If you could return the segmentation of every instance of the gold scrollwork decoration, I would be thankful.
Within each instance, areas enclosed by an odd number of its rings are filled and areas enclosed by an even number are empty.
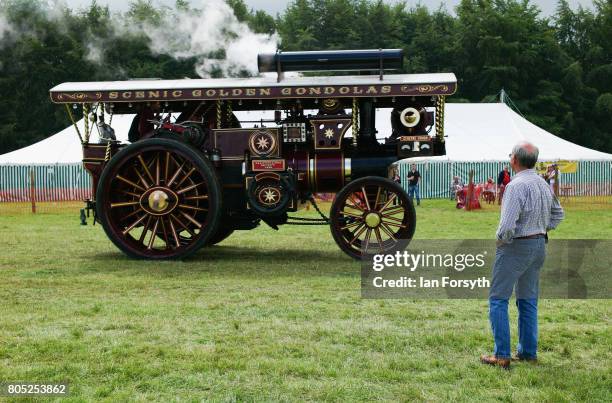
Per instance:
[[[97,92],[94,94],[89,94],[80,92],[82,93],[61,93],[57,95],[57,100],[62,101],[66,100],[82,102],[85,101],[94,101],[99,100],[103,97],[101,92]]]
[[[405,85],[401,86],[401,92],[411,92],[415,91],[422,94],[427,94],[441,92],[445,93],[449,92],[449,86],[445,84],[437,85],[433,85],[426,84],[422,85],[418,85],[414,86]]]

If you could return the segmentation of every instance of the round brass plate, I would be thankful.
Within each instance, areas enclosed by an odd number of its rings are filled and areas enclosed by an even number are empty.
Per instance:
[[[149,208],[156,212],[160,213],[167,209],[168,205],[169,205],[168,201],[168,197],[167,193],[161,190],[155,190],[149,194],[148,199]]]
[[[381,222],[381,220],[380,216],[376,213],[368,213],[365,218],[365,222],[367,226],[371,228],[375,228],[379,226]]]

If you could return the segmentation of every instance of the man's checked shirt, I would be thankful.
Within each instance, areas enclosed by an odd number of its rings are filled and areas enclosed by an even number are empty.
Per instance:
[[[497,239],[509,244],[513,239],[538,234],[544,234],[557,227],[564,217],[564,212],[558,200],[545,180],[538,175],[534,169],[528,169],[517,173],[506,187],[502,201],[501,218],[497,233]]]

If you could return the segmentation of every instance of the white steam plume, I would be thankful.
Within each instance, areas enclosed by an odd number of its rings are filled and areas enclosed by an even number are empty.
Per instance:
[[[253,33],[246,24],[238,21],[229,5],[224,0],[200,0],[198,8],[189,10],[178,10],[172,13],[166,13],[161,24],[144,23],[137,29],[145,34],[151,41],[150,47],[155,54],[167,54],[176,58],[189,58],[193,57],[197,59],[196,73],[201,77],[210,77],[213,71],[220,70],[224,76],[234,76],[246,73],[257,76],[257,54],[264,52],[275,52],[279,39],[276,34],[270,35]],[[218,59],[210,56],[222,52],[226,55],[224,59]]]
[[[0,9],[0,42],[3,42],[6,36],[13,32],[13,29],[11,25],[5,16]]]

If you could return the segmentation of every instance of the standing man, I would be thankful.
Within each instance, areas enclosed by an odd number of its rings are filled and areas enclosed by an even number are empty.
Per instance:
[[[516,288],[516,302],[519,313],[517,354],[511,359],[518,360],[536,361],[537,355],[538,326],[537,317],[537,306],[539,282],[539,272],[544,262],[547,232],[557,227],[564,217],[564,213],[557,199],[544,179],[533,169],[538,158],[539,150],[533,145],[525,142],[515,146],[512,152],[510,163],[516,174],[514,178],[506,187],[501,212],[501,217],[497,233],[497,247],[489,298],[489,316],[494,339],[494,354],[481,356],[481,363],[498,366],[509,369],[511,357],[510,332],[508,314],[508,300]]]
[[[498,204],[501,205],[505,189],[511,179],[508,166],[504,166],[503,169],[498,175],[497,183],[498,187]]]
[[[416,164],[412,164],[411,169],[407,176],[408,182],[408,195],[412,200],[416,194],[417,206],[420,206],[420,198],[419,183],[421,176],[419,172],[416,167]]]

